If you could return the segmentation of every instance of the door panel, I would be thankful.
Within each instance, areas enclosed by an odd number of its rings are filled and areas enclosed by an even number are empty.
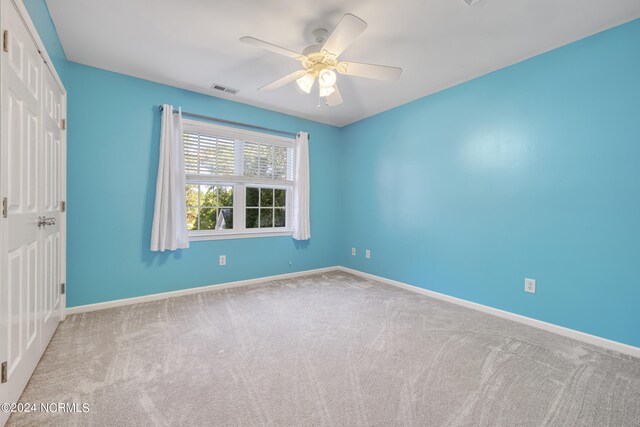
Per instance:
[[[0,362],[7,362],[7,383],[0,383],[0,402],[16,402],[62,317],[64,300],[60,293],[60,284],[64,279],[65,219],[60,210],[65,191],[65,135],[60,123],[65,106],[65,94],[51,71],[45,64],[25,22],[13,2],[3,0],[0,4],[2,30],[9,33],[8,52],[2,51],[0,70],[1,134],[0,155],[0,198],[7,198],[7,218],[0,217]],[[56,224],[38,226],[38,217],[54,218]],[[0,412],[0,426],[6,421],[8,414]]]
[[[55,219],[55,224],[42,227],[41,233],[44,243],[44,261],[43,272],[46,278],[43,282],[45,299],[43,334],[42,339],[47,342],[54,333],[60,318],[61,299],[60,286],[62,282],[61,273],[61,227],[60,198],[61,190],[60,186],[62,181],[61,152],[62,131],[61,126],[61,111],[62,95],[52,74],[49,70],[45,69],[43,73],[43,90],[45,94],[45,104],[42,123],[44,128],[43,149],[43,166],[41,170],[43,175],[42,198],[42,216]]]
[[[9,295],[8,301],[10,309],[9,314],[10,315],[8,349],[8,376],[10,377],[18,366],[22,357],[22,336],[21,331],[23,326],[24,318],[22,311],[23,307],[23,301],[21,292],[24,286],[23,279],[23,269],[22,248],[17,249],[9,252],[8,257],[8,273]]]
[[[9,211],[20,211],[21,202],[22,156],[22,121],[24,117],[24,101],[20,95],[10,90],[7,101],[7,109],[8,117],[7,121],[8,149],[8,185]]]
[[[37,48],[12,2],[2,2],[2,16],[3,28],[9,31],[9,52],[4,55],[2,63],[2,117],[2,157],[1,170],[2,194],[7,197],[7,218],[3,219],[1,265],[7,267],[0,270],[3,286],[0,311],[0,332],[8,347],[0,351],[3,361],[7,362],[7,383],[0,385],[2,401],[12,402],[17,398],[27,382],[41,355],[41,330],[39,284],[40,277],[38,256],[41,251],[41,240],[37,225],[39,176],[38,168],[41,134],[41,119],[42,61]]]
[[[27,273],[26,284],[27,298],[26,296],[27,306],[26,312],[27,314],[27,331],[26,335],[27,341],[27,349],[31,346],[36,339],[38,330],[37,325],[37,284],[38,248],[37,244],[34,243],[26,247],[26,262],[27,266],[26,273]]]

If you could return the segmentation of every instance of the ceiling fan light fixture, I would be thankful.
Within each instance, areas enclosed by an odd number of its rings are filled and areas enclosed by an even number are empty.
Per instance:
[[[325,98],[326,105],[333,107],[343,103],[343,99],[337,84],[337,73],[348,77],[353,76],[381,80],[398,80],[402,72],[402,68],[389,66],[352,62],[342,62],[338,58],[367,27],[366,22],[352,14],[347,13],[341,19],[331,34],[324,28],[315,29],[314,33],[316,44],[307,47],[301,54],[256,38],[247,36],[240,39],[243,43],[264,49],[300,62],[301,68],[260,88],[261,91],[270,91],[285,86],[295,81],[302,92],[310,95],[317,77],[319,98]],[[318,108],[322,107],[323,103],[319,102]],[[470,2],[481,0],[464,0]]]
[[[323,69],[319,74],[318,78],[320,86],[326,88],[333,87],[333,86],[336,82],[336,75],[334,71],[327,69]]]
[[[296,80],[297,83],[300,89],[304,91],[304,92],[308,94],[310,93],[315,80],[314,76],[310,73],[306,73],[306,74]]]
[[[319,96],[322,97],[327,97],[331,95],[335,90],[336,89],[332,86],[331,86],[323,87],[325,86],[320,86],[319,91]]]

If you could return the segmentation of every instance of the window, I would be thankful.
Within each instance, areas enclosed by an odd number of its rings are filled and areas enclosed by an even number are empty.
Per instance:
[[[286,189],[246,187],[246,228],[272,228],[285,227],[286,223]]]
[[[293,183],[293,153],[294,141],[288,138],[184,119],[184,145],[186,180],[187,224],[191,239],[199,240],[290,234],[290,201]]]
[[[213,185],[209,185],[187,184],[186,192],[187,196],[187,222],[188,230],[214,230],[233,229],[233,187],[223,185],[219,186]]]

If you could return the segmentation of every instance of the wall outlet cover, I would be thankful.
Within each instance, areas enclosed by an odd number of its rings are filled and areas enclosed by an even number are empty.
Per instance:
[[[536,293],[536,281],[535,279],[525,278],[524,291],[530,293]]]
[[[351,251],[352,256],[355,256],[356,254],[356,248],[352,248]]]
[[[226,264],[226,255],[220,255],[219,258],[219,265],[221,266],[225,266]]]
[[[367,249],[365,252],[365,258],[369,259],[371,258],[371,254],[370,250]]]

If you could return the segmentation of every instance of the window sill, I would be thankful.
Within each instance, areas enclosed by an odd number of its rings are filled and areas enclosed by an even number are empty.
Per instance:
[[[189,234],[189,240],[192,241],[224,240],[231,239],[258,238],[270,237],[292,236],[292,232],[289,230],[277,230],[279,231],[257,232],[227,233],[211,234]]]

